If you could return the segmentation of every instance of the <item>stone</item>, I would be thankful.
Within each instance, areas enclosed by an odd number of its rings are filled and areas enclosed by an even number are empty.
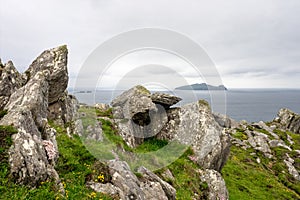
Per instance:
[[[281,108],[283,109],[280,109],[277,115],[279,116],[273,121],[280,123],[283,129],[286,129],[299,134],[300,132],[300,115],[291,111],[291,110],[285,108]]]
[[[166,182],[162,180],[156,175],[144,167],[140,167],[137,171],[143,176],[139,179],[130,169],[127,163],[123,161],[115,160],[110,160],[108,163],[109,168],[109,172],[112,177],[112,184],[108,183],[104,185],[105,184],[89,184],[91,188],[97,191],[107,190],[103,193],[115,194],[117,192],[120,199],[130,200],[133,199],[143,200],[154,199],[164,200],[171,199],[176,199],[176,190]]]
[[[216,121],[221,127],[228,128],[234,128],[239,126],[239,123],[227,116],[219,113],[213,113],[213,115]]]
[[[286,156],[288,158],[284,159],[284,162],[288,168],[288,172],[293,176],[295,180],[300,181],[300,177],[299,173],[296,168],[295,168],[293,164],[294,164],[294,160],[291,158],[290,157],[287,153]]]
[[[157,105],[153,103],[150,97],[150,93],[147,89],[142,86],[135,86],[114,99],[111,104],[113,112],[114,119],[119,133],[127,144],[131,147],[136,147],[144,141],[144,138],[152,137],[156,135],[162,128],[165,124],[167,120],[166,110],[161,105]]]
[[[35,76],[35,74],[42,71],[47,70],[49,71],[49,95],[48,100],[49,104],[53,103],[59,100],[59,98],[63,97],[65,91],[67,87],[68,81],[67,59],[68,51],[66,45],[64,45],[44,51],[43,53],[36,58],[25,72],[24,74],[26,75],[28,80]]]
[[[67,94],[67,92],[64,92],[64,95],[55,102],[51,104],[49,104],[48,109],[48,115],[47,113],[48,119],[53,121],[57,124],[59,125],[63,125],[69,123],[70,123],[76,120],[78,116],[77,117],[77,112],[79,108],[79,103],[75,96]]]
[[[123,161],[118,161],[112,160],[108,162],[109,170],[110,174],[112,177],[111,183],[112,182],[114,186],[118,187],[122,191],[124,196],[120,196],[121,199],[145,199],[145,194],[141,189],[139,186],[139,181],[138,179],[130,169],[130,168],[127,163]]]
[[[0,121],[0,125],[11,125],[15,127],[18,132],[12,136],[13,143],[8,152],[9,156],[10,173],[13,180],[17,183],[35,187],[39,186],[41,182],[43,182],[49,179],[54,179],[61,193],[64,194],[64,188],[54,167],[59,155],[56,139],[56,131],[48,125],[48,121],[49,113],[52,109],[51,105],[59,103],[59,114],[51,116],[51,120],[57,120],[56,117],[63,119],[63,123],[69,122],[76,114],[76,100],[65,92],[68,83],[67,60],[67,50],[65,46],[61,46],[43,52],[30,66],[22,76],[18,73],[10,62],[6,65],[5,70],[1,70],[2,84],[5,79],[7,85],[4,87],[0,84],[0,88],[7,92],[8,101],[2,105],[7,113]],[[10,74],[9,78],[4,78],[7,77],[5,73]],[[9,69],[10,73],[5,71]],[[5,87],[9,88],[8,91]]]
[[[207,183],[209,191],[207,199],[212,200],[218,200],[220,199],[225,200],[229,199],[228,191],[227,191],[226,187],[225,182],[220,173],[214,170],[208,169],[204,169],[206,170],[199,170],[200,174],[200,177],[201,181]]]
[[[157,138],[161,139],[165,139],[178,141],[182,144],[187,145],[192,147],[195,153],[197,159],[197,163],[203,168],[214,169],[220,171],[224,165],[226,161],[227,157],[229,153],[230,141],[228,134],[219,125],[215,120],[212,114],[208,103],[201,99],[200,101],[188,104],[181,107],[168,112],[168,118],[171,119],[157,136]]]
[[[3,65],[0,59],[0,109],[2,110],[8,102],[11,95],[13,93],[19,88],[22,86],[22,80],[21,76],[14,66],[12,62],[13,61],[10,61],[6,64]]]
[[[156,92],[151,95],[151,99],[153,103],[162,105],[163,107],[168,108],[173,105],[177,104],[178,102],[182,100],[181,98],[173,95],[164,93],[160,93]]]
[[[142,174],[143,178],[147,179],[149,181],[156,182],[160,184],[161,185],[164,192],[168,198],[167,199],[171,200],[175,200],[176,198],[176,190],[169,184],[161,179],[155,174],[146,168],[142,166],[143,167],[139,167],[137,171]]]

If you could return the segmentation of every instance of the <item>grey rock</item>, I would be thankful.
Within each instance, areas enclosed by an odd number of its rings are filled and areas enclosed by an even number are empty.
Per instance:
[[[112,196],[120,196],[124,197],[124,196],[123,192],[119,188],[115,186],[110,183],[107,183],[105,184],[91,181],[86,183],[86,186],[92,189],[97,192],[98,192]]]
[[[278,119],[277,117],[274,121],[280,123],[283,129],[286,129],[291,131],[295,133],[300,133],[300,115],[291,111],[291,110],[285,108],[281,108],[283,109],[280,109],[277,115],[278,115]]]
[[[27,109],[31,112],[34,117],[37,128],[44,129],[47,122],[47,118],[48,96],[48,85],[47,78],[49,77],[49,73],[45,72],[39,72],[25,85],[17,90],[12,94],[8,103],[4,108],[9,111],[14,110],[21,108]]]
[[[67,97],[65,91],[68,82],[67,63],[67,50],[65,46],[61,46],[44,52],[34,61],[26,72],[21,77],[17,72],[10,62],[8,67],[14,75],[8,78],[11,82],[9,95],[9,99],[4,108],[9,111],[0,121],[0,125],[12,125],[19,131],[12,136],[13,144],[9,150],[9,161],[11,174],[15,182],[35,187],[47,179],[54,178],[61,192],[64,193],[63,186],[54,167],[59,154],[56,139],[56,131],[49,126],[47,118],[49,114],[48,109],[49,104],[53,104],[65,97]],[[61,117],[66,119],[65,122],[72,118],[74,113],[74,100],[65,100],[65,111]],[[57,115],[51,119],[56,120]]]
[[[162,105],[163,107],[168,108],[173,105],[177,103],[182,100],[181,98],[176,96],[164,93],[160,93],[156,92],[151,95],[151,99],[153,103]]]
[[[212,114],[209,106],[207,102],[201,100],[201,101],[185,105],[180,108],[172,110],[169,114],[169,120],[164,129],[156,136],[160,139],[164,139],[175,140],[185,145],[191,145],[195,153],[197,159],[197,163],[204,168],[214,169],[220,171],[226,161],[227,157],[229,153],[230,141],[228,134],[223,130],[215,120]]]
[[[270,147],[274,148],[275,147],[282,147],[290,151],[292,151],[292,149],[288,146],[286,145],[284,141],[280,140],[270,140],[269,143]]]
[[[176,190],[169,184],[161,179],[156,175],[152,172],[146,168],[144,167],[140,167],[137,171],[143,175],[143,178],[147,179],[148,181],[155,182],[159,183],[161,185],[164,192],[168,198],[167,199],[175,200],[176,198]],[[161,195],[156,195],[159,196]],[[161,196],[163,196],[162,194]]]
[[[297,180],[300,181],[300,177],[299,173],[296,168],[295,168],[293,164],[294,164],[294,160],[291,158],[290,157],[287,153],[286,156],[288,158],[284,159],[284,162],[288,168],[288,172]]]
[[[228,128],[234,128],[239,126],[239,123],[227,116],[219,113],[213,113],[213,115],[216,121],[221,127]]]
[[[141,190],[140,185],[140,183],[138,179],[130,169],[130,168],[126,162],[122,161],[117,161],[113,160],[108,163],[110,173],[112,177],[111,183],[112,182],[114,186],[118,187],[123,192],[124,196],[124,197],[120,196],[121,199],[145,199],[145,193]]]
[[[138,179],[134,173],[130,169],[127,163],[123,161],[112,160],[108,163],[110,175],[113,177],[111,181],[113,185],[109,184],[105,186],[101,185],[96,185],[102,188],[95,191],[100,191],[106,189],[112,193],[118,192],[119,198],[127,200],[134,199],[142,200],[155,199],[159,199],[163,200],[168,199],[176,199],[176,191],[174,188],[147,169],[143,167],[138,168],[138,172],[142,174],[142,178]],[[93,186],[93,190],[97,186]]]
[[[218,200],[220,199],[225,200],[229,199],[228,192],[226,188],[225,182],[220,173],[214,170],[208,169],[204,170],[200,170],[200,178],[202,182],[206,182],[208,186],[209,192],[207,199],[212,200]]]
[[[66,90],[68,82],[67,57],[68,52],[67,48],[65,45],[58,47],[48,50],[45,51],[39,56],[36,58],[25,72],[26,75],[28,80],[35,76],[35,74],[42,71],[47,70],[49,71],[49,96],[48,100],[49,104],[53,103],[57,101],[65,94],[64,91]]]
[[[1,110],[5,108],[4,107],[8,102],[11,95],[13,93],[19,88],[22,86],[22,80],[21,76],[14,66],[12,62],[10,60],[7,64],[3,65],[0,60],[0,108]]]
[[[129,146],[134,147],[140,144],[144,141],[144,138],[152,137],[158,133],[163,127],[167,120],[167,115],[165,109],[160,105],[155,105],[152,101],[150,97],[150,92],[145,88],[141,86],[135,86],[114,99],[111,104],[113,108],[113,113],[114,119],[118,130],[118,133],[122,136],[124,140]]]
[[[49,104],[48,109],[48,119],[53,121],[57,124],[62,125],[72,122],[76,120],[78,116],[77,117],[77,112],[79,108],[79,103],[77,99],[72,95],[68,95],[67,92],[64,92],[63,96],[60,98],[55,102],[51,104]]]

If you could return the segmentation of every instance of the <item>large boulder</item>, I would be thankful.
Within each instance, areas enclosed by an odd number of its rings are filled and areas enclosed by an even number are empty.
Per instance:
[[[167,124],[157,136],[160,139],[174,140],[178,141],[183,144],[191,146],[195,152],[196,158],[195,158],[197,163],[204,168],[213,169],[220,171],[224,165],[226,161],[229,154],[230,141],[228,136],[224,129],[219,126],[211,112],[209,105],[204,100],[200,100],[200,101],[188,104],[183,106],[179,108],[173,109],[168,112],[168,116],[169,120]]]
[[[295,133],[300,133],[300,115],[296,113],[295,113],[290,110],[286,108],[281,108],[283,109],[280,109],[277,115],[279,116],[273,121],[279,122],[281,125],[283,129],[287,129]]]
[[[0,109],[2,110],[9,100],[11,94],[16,91],[16,90],[22,86],[22,79],[20,74],[16,69],[11,61],[3,65],[0,59]]]
[[[118,131],[125,141],[129,146],[134,147],[142,143],[145,138],[151,137],[157,134],[158,130],[162,128],[164,124],[167,120],[167,116],[165,110],[161,105],[157,105],[152,102],[151,97],[151,93],[147,89],[142,86],[135,86],[114,99],[111,104],[113,109],[113,113],[114,119],[117,125]]]

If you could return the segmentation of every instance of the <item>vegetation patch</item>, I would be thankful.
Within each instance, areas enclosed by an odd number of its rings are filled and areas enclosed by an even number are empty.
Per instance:
[[[230,199],[295,199],[299,199],[300,195],[298,190],[299,183],[294,182],[286,176],[289,176],[284,163],[277,162],[274,160],[270,160],[265,158],[257,153],[254,156],[252,150],[244,150],[235,146],[231,146],[231,153],[226,164],[222,170],[222,174],[225,181],[227,187],[229,191]],[[257,156],[262,159],[260,165],[256,161]],[[289,184],[298,185],[298,186],[293,186]],[[283,169],[286,172],[282,173]],[[282,181],[287,179],[287,182]]]

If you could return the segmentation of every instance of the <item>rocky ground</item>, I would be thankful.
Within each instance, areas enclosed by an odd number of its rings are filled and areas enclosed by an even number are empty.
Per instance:
[[[173,107],[182,99],[173,95],[158,93],[151,94],[144,86],[133,87],[112,101],[111,106],[100,104],[93,106],[79,105],[75,97],[66,92],[68,80],[67,61],[68,52],[65,45],[45,51],[37,57],[24,73],[19,73],[11,61],[5,64],[0,63],[0,108],[1,182],[0,189],[4,199],[91,199],[95,198],[110,199],[300,199],[300,116],[287,109],[281,109],[273,122],[261,122],[255,123],[237,122],[225,116],[211,112],[209,104],[202,100],[179,107]]]

